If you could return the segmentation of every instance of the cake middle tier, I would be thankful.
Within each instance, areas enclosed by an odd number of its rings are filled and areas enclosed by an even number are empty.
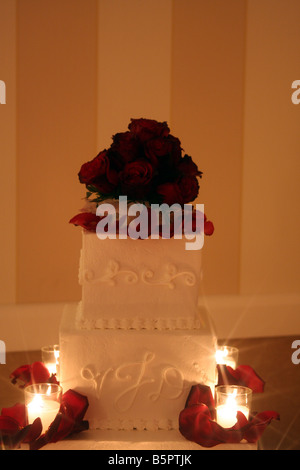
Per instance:
[[[114,328],[183,329],[198,328],[198,303],[201,275],[201,251],[186,250],[186,239],[161,239],[133,240],[129,238],[124,240],[116,239],[99,240],[95,233],[83,232],[83,241],[80,264],[79,281],[82,286],[82,301],[78,318],[81,327],[88,328]]]

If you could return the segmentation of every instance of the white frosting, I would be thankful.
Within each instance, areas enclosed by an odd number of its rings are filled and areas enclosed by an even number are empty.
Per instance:
[[[163,239],[133,240],[129,238],[125,240],[117,240],[111,239],[99,240],[95,234],[84,231],[79,274],[79,280],[82,287],[82,298],[81,315],[78,319],[79,325],[85,328],[109,328],[113,327],[126,328],[198,328],[197,307],[201,274],[201,251],[191,251],[185,250],[186,239]]]
[[[189,392],[192,385],[200,382],[215,386],[215,352],[216,342],[209,329],[204,327],[200,330],[171,331],[127,330],[85,330],[76,328],[74,310],[70,306],[66,309],[60,332],[60,354],[61,360],[60,373],[63,390],[72,388],[88,396],[89,404],[87,416],[91,428],[108,429],[177,429],[179,412],[183,409]]]
[[[78,328],[87,329],[117,329],[132,330],[130,329],[140,330],[144,329],[151,330],[172,330],[176,329],[181,330],[201,329],[201,317],[198,315],[193,318],[184,317],[184,311],[182,317],[172,318],[146,318],[142,316],[138,316],[134,318],[99,318],[92,320],[86,320],[82,314],[82,302],[79,302],[77,312],[76,323]]]
[[[184,438],[178,430],[158,431],[141,431],[131,430],[126,431],[102,430],[91,430],[76,434],[56,443],[48,444],[40,450],[108,450],[112,451],[121,450],[130,450],[134,451],[130,455],[136,455],[136,450],[159,450],[164,452],[174,450],[180,451],[187,450],[204,450],[208,451],[225,450],[257,450],[257,443],[251,444],[244,441],[237,444],[220,444],[214,447],[206,448]],[[178,466],[182,466],[185,462],[184,455],[178,455]],[[116,465],[118,454],[111,453],[115,458]],[[132,457],[127,457],[131,459],[130,463],[132,464]]]

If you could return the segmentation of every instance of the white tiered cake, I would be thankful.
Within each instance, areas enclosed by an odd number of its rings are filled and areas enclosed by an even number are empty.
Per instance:
[[[153,205],[177,206],[181,209],[197,197],[202,173],[189,155],[183,153],[180,140],[172,135],[166,122],[141,118],[131,120],[127,131],[115,134],[111,146],[100,152],[94,159],[83,164],[78,175],[80,183],[85,184],[87,201],[95,207],[73,217],[70,222],[84,228],[79,277],[82,288],[82,300],[76,309],[66,308],[60,331],[60,380],[64,390],[73,389],[88,397],[89,407],[86,416],[91,429],[137,429],[141,430],[178,429],[179,412],[184,408],[192,384],[202,383],[214,386],[216,369],[215,362],[216,339],[213,334],[205,309],[198,306],[201,275],[201,251],[186,250],[186,238],[154,238],[152,228]],[[147,227],[147,235],[122,239],[124,222],[122,209],[114,220],[121,236],[114,239],[106,235],[100,240],[96,233],[103,220],[106,209],[101,204],[109,199],[120,203],[120,198],[128,198],[128,204],[139,202],[145,205],[145,221],[151,216],[151,229]],[[197,226],[197,210],[189,222],[194,235],[193,220],[196,221],[197,234],[213,234],[213,223],[206,221],[202,227]],[[180,230],[185,233],[189,225],[184,216]],[[131,224],[128,210],[127,229],[130,235]],[[174,216],[172,229],[175,235],[175,220]]]
[[[67,308],[64,314],[60,332],[60,378],[63,389],[74,389],[88,397],[89,407],[86,416],[92,429],[137,429],[141,430],[178,429],[178,416],[183,408],[192,385],[202,383],[214,386],[216,369],[215,362],[216,339],[211,329],[211,324],[204,308],[198,305],[201,273],[201,251],[185,251],[185,239],[116,240],[112,239],[100,240],[95,233],[84,231],[79,278],[82,285],[82,300],[77,309]]]

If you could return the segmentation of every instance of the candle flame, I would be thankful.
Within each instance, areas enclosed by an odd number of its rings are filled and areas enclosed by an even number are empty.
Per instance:
[[[237,391],[235,388],[232,393],[228,395],[226,402],[226,410],[228,414],[228,415],[236,417],[238,409],[237,403],[236,401]]]
[[[59,363],[59,350],[54,350],[54,354],[56,362],[56,365],[60,364]]]
[[[44,405],[42,397],[40,394],[35,394],[32,400],[28,405],[28,409],[32,412],[40,411],[43,407]]]
[[[224,359],[228,356],[228,352],[227,348],[222,349],[224,350],[217,350],[215,355],[217,364],[225,364],[225,360]]]
[[[235,399],[237,395],[237,391],[238,390],[234,389],[231,394],[228,395],[227,399],[226,404],[231,405],[235,405],[236,407],[236,401]]]

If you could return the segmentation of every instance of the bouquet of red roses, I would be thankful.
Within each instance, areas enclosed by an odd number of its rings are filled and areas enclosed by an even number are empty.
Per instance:
[[[93,160],[83,164],[79,173],[79,179],[81,183],[86,185],[88,198],[92,195],[95,202],[99,202],[105,199],[117,198],[121,195],[126,195],[129,200],[152,203],[166,203],[170,205],[174,203],[184,204],[195,200],[199,191],[199,179],[203,175],[190,156],[183,153],[179,139],[170,134],[170,130],[166,122],[158,122],[154,120],[141,118],[142,119],[132,119],[128,127],[128,131],[115,134],[112,138],[113,142],[109,149],[102,150]]]
[[[107,149],[100,151],[94,159],[83,164],[78,174],[80,183],[86,186],[86,199],[97,206],[103,201],[109,199],[117,199],[121,196],[126,196],[129,202],[140,202],[148,206],[152,204],[178,204],[182,206],[195,200],[199,192],[199,180],[202,176],[202,173],[190,156],[184,153],[179,139],[171,134],[167,123],[149,119],[142,118],[138,119],[131,119],[127,131],[113,134],[111,146]],[[75,225],[79,225],[88,230],[94,231],[99,220],[93,210],[87,210],[77,215],[69,221]],[[204,229],[205,235],[211,235],[214,230],[213,224],[205,218]]]

